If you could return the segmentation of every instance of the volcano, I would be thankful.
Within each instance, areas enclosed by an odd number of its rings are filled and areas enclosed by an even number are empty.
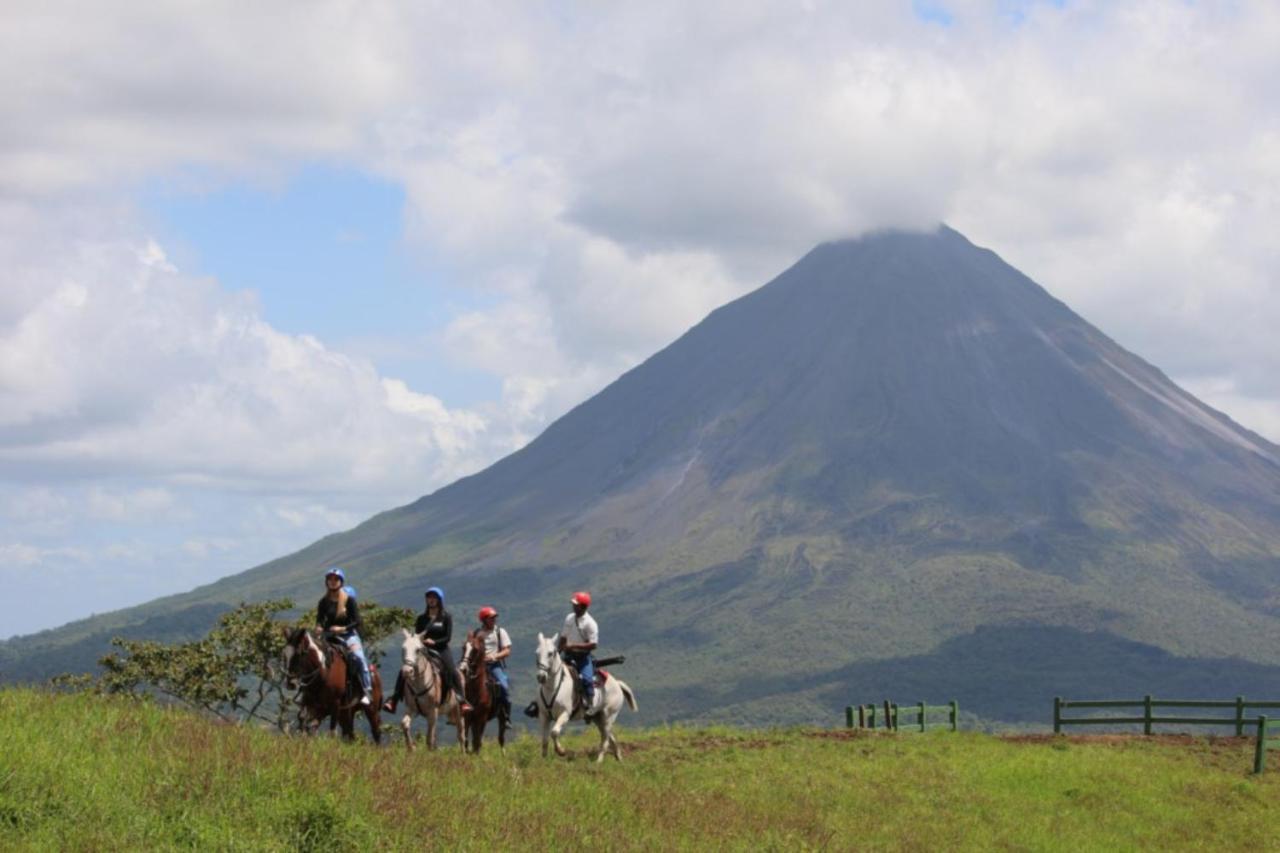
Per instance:
[[[1196,399],[990,252],[945,227],[930,233],[887,232],[819,246],[767,285],[716,310],[682,337],[558,420],[527,446],[479,473],[281,559],[195,591],[0,645],[7,671],[31,676],[90,661],[111,634],[170,637],[174,625],[209,624],[216,613],[244,597],[315,598],[319,567],[343,564],[366,597],[417,608],[426,585],[444,584],[458,613],[494,603],[519,646],[539,630],[555,630],[573,588],[590,588],[606,652],[626,651],[627,675],[649,720],[697,718],[747,722],[831,721],[844,705],[884,698],[948,700],[995,720],[1047,720],[1053,695],[1280,695],[1280,448]],[[533,690],[516,666],[516,693]]]

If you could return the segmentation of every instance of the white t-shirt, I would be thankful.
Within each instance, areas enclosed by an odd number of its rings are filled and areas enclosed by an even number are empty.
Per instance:
[[[508,634],[505,629],[499,626],[495,631],[486,632],[484,639],[484,646],[486,658],[491,657],[499,652],[499,633],[501,636],[501,649],[508,649],[512,645]]]
[[[560,635],[569,644],[592,643],[599,644],[597,623],[588,613],[579,618],[573,612],[566,616]]]

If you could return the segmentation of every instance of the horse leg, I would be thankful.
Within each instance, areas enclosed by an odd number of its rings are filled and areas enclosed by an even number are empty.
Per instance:
[[[600,712],[596,717],[594,721],[599,732],[600,736],[600,743],[595,758],[595,763],[601,763],[608,747],[610,735],[610,722],[606,718],[607,712]]]
[[[565,725],[569,722],[572,713],[569,709],[560,713],[551,728],[551,738],[557,755],[563,757],[567,755],[560,741],[560,736]]]
[[[381,737],[380,702],[371,702],[370,705],[364,708],[364,713],[369,724],[373,740],[376,745],[380,745],[381,741]]]
[[[412,717],[406,705],[406,711],[401,719],[400,724],[408,751],[412,752],[414,748],[411,735],[411,729]]]
[[[351,741],[355,741],[354,728],[354,724],[355,714],[354,710],[348,709],[343,711],[340,721],[341,729],[344,740]]]

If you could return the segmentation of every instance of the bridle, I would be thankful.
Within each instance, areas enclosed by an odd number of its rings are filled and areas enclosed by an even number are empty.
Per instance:
[[[302,693],[318,679],[323,676],[325,669],[323,661],[323,655],[313,642],[307,642],[307,654],[311,653],[313,647],[315,652],[321,659],[310,672],[306,673],[299,672],[299,662],[304,659],[303,650],[299,648],[304,638],[310,640],[310,635],[304,629],[288,644],[294,648],[294,653],[290,658],[287,670],[287,674],[299,684],[298,695]]]
[[[405,687],[411,692],[417,704],[421,704],[420,700],[431,692],[436,683],[436,672],[427,647],[424,645],[420,645],[415,651],[415,661],[407,667],[416,675],[418,671],[417,664],[419,659],[424,662],[425,668],[423,680],[425,685],[421,691],[414,685],[414,679],[408,678],[404,680]],[[430,676],[428,681],[427,674]]]
[[[566,667],[558,652],[553,648],[548,658],[554,663],[543,663],[540,654],[537,666],[539,672],[548,676],[547,680],[540,683],[539,688],[539,697],[549,716],[553,703],[559,692],[565,676]],[[553,675],[556,677],[548,700],[545,691],[547,685]]]

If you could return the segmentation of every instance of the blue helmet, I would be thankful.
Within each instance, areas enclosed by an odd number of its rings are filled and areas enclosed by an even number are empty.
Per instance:
[[[328,569],[325,574],[325,579],[331,576],[336,576],[345,583],[345,575],[343,569],[335,566]]]
[[[425,595],[435,594],[439,598],[442,609],[445,603],[445,595],[443,590],[439,586],[434,586],[427,589]]]

